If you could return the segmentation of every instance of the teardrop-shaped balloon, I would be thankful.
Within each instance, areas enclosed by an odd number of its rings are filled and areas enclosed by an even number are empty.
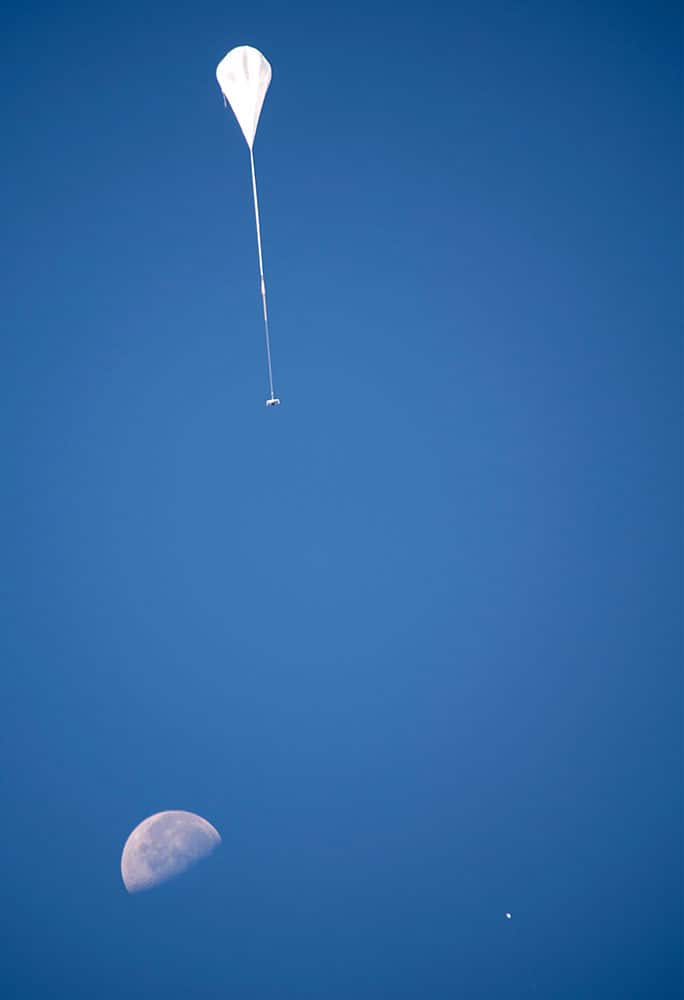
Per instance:
[[[235,115],[250,149],[252,149],[262,107],[271,79],[271,66],[261,52],[251,46],[240,46],[230,50],[217,66],[216,75],[221,90],[232,109]]]

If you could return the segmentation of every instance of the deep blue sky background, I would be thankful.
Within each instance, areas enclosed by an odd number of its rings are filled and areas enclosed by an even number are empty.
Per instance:
[[[681,123],[680,16],[672,3],[276,4],[123,2],[109,5],[23,3],[5,15],[2,43],[4,225],[2,374],[5,541],[3,545],[3,892],[0,987],[3,997],[326,998],[653,998],[677,996],[682,986],[681,580]],[[256,143],[279,410],[268,411],[247,148],[215,85],[214,66],[231,46],[257,45],[275,67]],[[220,829],[224,847],[186,877],[146,895],[127,897],[118,870],[124,838],[143,817],[167,807],[199,811]]]

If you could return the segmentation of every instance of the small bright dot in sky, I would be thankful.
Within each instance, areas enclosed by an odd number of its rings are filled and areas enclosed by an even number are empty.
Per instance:
[[[507,919],[511,919],[511,913],[506,911],[505,916]]]

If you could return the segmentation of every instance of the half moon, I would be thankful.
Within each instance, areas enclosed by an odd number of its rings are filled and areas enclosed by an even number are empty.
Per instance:
[[[180,810],[170,810],[155,814],[142,821],[132,832],[125,843],[121,859],[121,873],[124,884],[129,894],[150,889],[187,870],[196,863],[210,855],[221,842],[220,834],[208,821],[193,813]]]

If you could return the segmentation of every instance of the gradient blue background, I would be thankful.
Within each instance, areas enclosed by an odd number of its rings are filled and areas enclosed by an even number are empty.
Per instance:
[[[132,4],[22,4],[4,15],[1,77],[5,102],[2,403],[5,529],[3,587],[3,882],[0,983],[3,998],[321,998],[654,998],[678,996],[682,985],[681,583],[680,20],[675,4],[649,3],[283,4]],[[275,66],[256,144],[279,410],[268,411],[247,149],[216,88],[214,66],[231,46],[256,44]],[[146,895],[128,897],[119,876],[123,840],[143,817],[167,807],[199,811],[222,831],[222,850],[186,877]]]

